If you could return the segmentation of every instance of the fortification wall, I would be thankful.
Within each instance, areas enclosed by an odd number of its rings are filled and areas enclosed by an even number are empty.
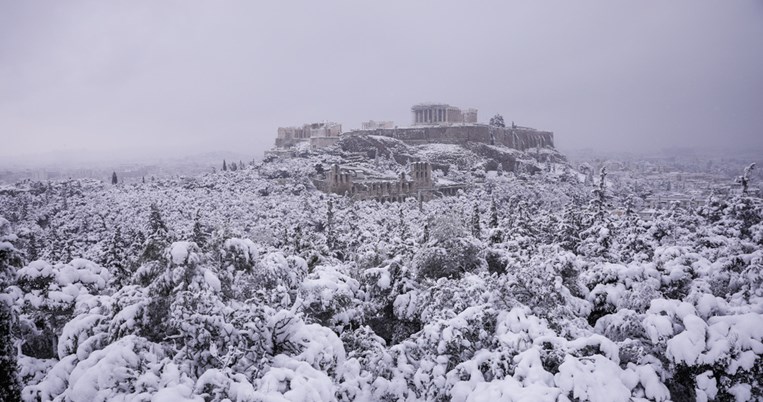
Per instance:
[[[524,150],[537,147],[554,148],[552,132],[542,131],[524,127],[510,128],[495,127],[487,125],[457,125],[453,126],[437,126],[363,130],[353,131],[349,135],[371,135],[391,137],[412,145],[417,145],[431,143],[445,143],[462,145],[469,142],[483,143],[494,145],[502,145],[515,149]]]

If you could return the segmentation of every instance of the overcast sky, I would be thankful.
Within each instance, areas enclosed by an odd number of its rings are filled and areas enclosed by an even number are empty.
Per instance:
[[[520,125],[554,131],[557,145],[563,149],[643,150],[675,146],[763,147],[763,1],[471,1],[273,1],[265,5],[252,1],[0,1],[0,156],[67,150],[83,150],[98,153],[165,153],[169,155],[225,150],[259,155],[273,143],[277,127],[326,120],[341,122],[346,131],[367,119],[393,120],[400,125],[410,124],[410,105],[430,101],[479,109],[479,119],[485,123],[495,112]]]

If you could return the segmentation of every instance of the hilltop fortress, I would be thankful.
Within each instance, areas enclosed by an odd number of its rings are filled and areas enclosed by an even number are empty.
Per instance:
[[[411,108],[412,116],[412,125],[407,127],[399,127],[388,121],[382,122],[369,121],[362,124],[362,129],[342,133],[340,123],[319,123],[305,124],[302,128],[292,127],[279,128],[276,147],[290,147],[301,142],[309,142],[312,148],[323,148],[334,144],[345,136],[370,135],[383,136],[397,139],[409,145],[418,145],[432,143],[454,144],[479,143],[491,145],[501,145],[512,149],[523,150],[534,148],[554,148],[554,136],[552,132],[518,126],[512,123],[510,127],[499,127],[477,123],[477,109],[464,110],[445,104],[417,104]]]
[[[344,135],[373,135],[391,137],[412,145],[432,143],[458,144],[462,145],[470,142],[494,145],[502,145],[512,149],[525,150],[531,148],[554,148],[553,133],[514,125],[510,127],[499,127],[477,123],[477,109],[471,109],[464,110],[445,104],[420,104],[412,107],[413,126],[409,127],[379,128],[351,131]]]
[[[412,122],[410,126],[400,128],[390,121],[370,121],[362,123],[362,128],[341,133],[341,125],[336,123],[316,123],[306,124],[301,127],[280,127],[273,155],[294,153],[291,149],[300,144],[316,149],[339,150],[357,152],[364,148],[352,150],[354,144],[378,141],[384,136],[414,147],[441,144],[464,146],[464,152],[474,151],[493,161],[494,165],[500,165],[503,159],[503,169],[513,171],[517,165],[517,151],[535,150],[537,156],[542,148],[555,155],[553,133],[515,125],[504,127],[478,123],[478,111],[474,109],[464,109],[440,103],[415,104],[411,109]],[[375,199],[381,201],[401,201],[409,197],[425,200],[436,196],[451,195],[464,188],[465,184],[434,178],[432,174],[433,165],[441,166],[444,161],[414,158],[414,163],[409,165],[409,171],[399,173],[397,177],[384,174],[360,161],[332,164],[326,171],[316,172],[317,176],[312,178],[314,185],[321,191],[343,195],[358,199]],[[374,158],[366,152],[365,160]],[[339,143],[341,149],[333,148]]]

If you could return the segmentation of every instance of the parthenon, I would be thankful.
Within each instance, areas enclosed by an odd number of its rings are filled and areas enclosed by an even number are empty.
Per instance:
[[[411,108],[413,120],[413,125],[443,125],[463,123],[467,123],[472,124],[477,122],[477,109],[467,109],[463,110],[459,108],[445,104],[418,104]]]

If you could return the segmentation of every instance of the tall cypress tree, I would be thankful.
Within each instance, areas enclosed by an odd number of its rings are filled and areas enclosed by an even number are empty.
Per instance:
[[[399,209],[399,222],[400,236],[402,240],[405,240],[408,236],[407,226],[403,209],[402,205]]]
[[[200,210],[197,210],[192,231],[192,241],[198,245],[201,248],[205,247],[207,240],[207,234],[205,230],[200,221]]]
[[[490,217],[488,225],[489,227],[489,237],[490,243],[495,244],[501,243],[503,240],[503,231],[499,227],[499,219],[497,207],[494,199],[495,198],[491,199],[490,212]]]
[[[114,171],[112,174],[112,178],[111,180],[113,185],[114,185],[118,184],[118,180],[116,172]]]
[[[120,227],[116,226],[107,242],[100,262],[102,266],[109,268],[112,272],[115,283],[121,286],[128,283],[131,274],[128,269],[127,258],[127,246],[122,236]]]
[[[326,227],[327,231],[327,243],[329,247],[333,247],[334,243],[334,238],[333,223],[334,217],[333,204],[333,200],[329,196],[327,207]]]
[[[472,217],[472,234],[474,237],[479,239],[481,236],[481,232],[480,213],[478,204],[475,201],[474,205]]]
[[[494,197],[491,201],[490,212],[490,216],[489,227],[492,229],[496,229],[498,226],[499,221],[497,208]]]
[[[145,244],[143,255],[143,260],[146,261],[158,260],[161,256],[162,252],[167,245],[169,236],[167,228],[161,216],[161,214],[157,205],[152,203],[150,206],[150,212],[148,226],[148,235]]]
[[[300,253],[302,250],[302,230],[300,226],[298,225],[297,224],[294,230],[293,240],[294,248],[296,253]]]

